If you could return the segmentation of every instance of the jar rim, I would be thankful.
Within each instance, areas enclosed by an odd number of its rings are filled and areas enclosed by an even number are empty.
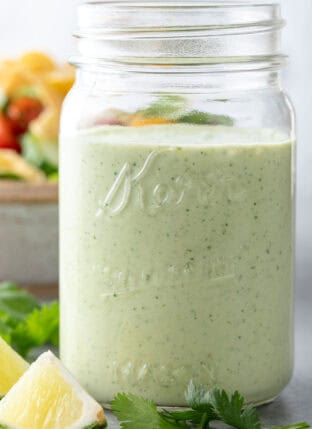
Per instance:
[[[206,1],[200,0],[166,0],[162,1],[152,0],[133,1],[129,0],[120,0],[98,1],[92,0],[81,3],[78,7],[78,35],[88,36],[96,31],[98,36],[100,31],[106,35],[110,33],[131,32],[144,29],[149,30],[173,29],[186,27],[195,29],[202,28],[208,29],[224,27],[258,26],[276,26],[284,22],[281,17],[281,11],[280,4],[273,0],[252,0],[210,0]],[[141,16],[135,12],[141,12]]]
[[[251,2],[246,0],[177,0],[144,0],[140,1],[120,0],[99,1],[91,0],[78,5],[78,29],[74,35],[78,40],[79,51],[82,56],[109,61],[166,64],[172,64],[174,58],[183,63],[205,58],[210,59],[221,58],[245,58],[264,57],[268,58],[281,56],[280,45],[280,33],[284,23],[281,14],[280,4],[274,0],[255,0]]]
[[[173,0],[160,1],[152,0],[133,1],[129,0],[108,0],[110,1],[102,0],[91,0],[79,4],[82,5],[88,5],[93,7],[97,5],[116,9],[120,7],[126,7],[130,9],[139,8],[153,8],[151,9],[167,7],[183,9],[186,8],[201,8],[205,9],[229,7],[243,7],[250,6],[248,7],[267,6],[278,6],[281,4],[277,1],[267,0],[252,0],[254,1],[246,0],[209,0],[209,2],[201,0],[187,0],[189,1]]]

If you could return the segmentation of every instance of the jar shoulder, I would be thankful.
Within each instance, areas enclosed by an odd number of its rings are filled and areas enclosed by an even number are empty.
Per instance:
[[[295,116],[293,107],[289,97],[281,88],[267,88],[251,91],[232,91],[213,93],[154,93],[110,92],[102,90],[93,85],[82,85],[78,82],[67,96],[63,106],[61,129],[61,134],[72,134],[79,129],[87,129],[99,125],[144,126],[180,123],[198,125],[229,126],[240,128],[265,129],[278,130],[290,138],[294,139],[295,129]]]

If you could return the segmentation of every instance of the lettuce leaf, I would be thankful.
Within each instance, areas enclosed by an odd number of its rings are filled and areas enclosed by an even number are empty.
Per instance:
[[[26,132],[21,139],[22,148],[22,152],[23,158],[27,161],[40,169],[48,176],[58,171],[58,146],[56,142],[41,141],[29,132]]]

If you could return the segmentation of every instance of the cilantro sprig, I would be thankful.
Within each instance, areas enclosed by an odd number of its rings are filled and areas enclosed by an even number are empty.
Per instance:
[[[15,350],[26,358],[32,350],[47,344],[58,346],[59,338],[59,306],[56,301],[48,305],[43,305],[33,296],[13,283],[6,282],[0,284],[0,336],[4,338]]]
[[[246,404],[244,399],[239,392],[229,395],[225,391],[216,388],[208,391],[202,385],[196,386],[192,381],[189,385],[185,394],[187,404],[189,408],[185,411],[170,411],[158,409],[154,402],[132,394],[121,393],[117,394],[111,404],[113,412],[120,422],[122,429],[186,429],[190,428],[199,429],[209,429],[212,422],[218,421],[223,423],[232,428],[239,429],[264,429],[261,423],[259,414],[256,409]],[[270,428],[273,429],[303,429],[311,427],[306,423],[296,423],[296,424],[280,427]]]

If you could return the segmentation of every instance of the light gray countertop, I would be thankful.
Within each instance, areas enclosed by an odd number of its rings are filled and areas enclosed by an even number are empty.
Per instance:
[[[284,425],[302,421],[306,421],[312,424],[312,305],[311,298],[312,292],[302,295],[298,298],[296,308],[296,355],[295,370],[293,378],[290,384],[278,398],[273,403],[259,408],[264,424],[268,426]],[[119,425],[109,411],[107,412],[109,423],[109,429],[118,429]]]

